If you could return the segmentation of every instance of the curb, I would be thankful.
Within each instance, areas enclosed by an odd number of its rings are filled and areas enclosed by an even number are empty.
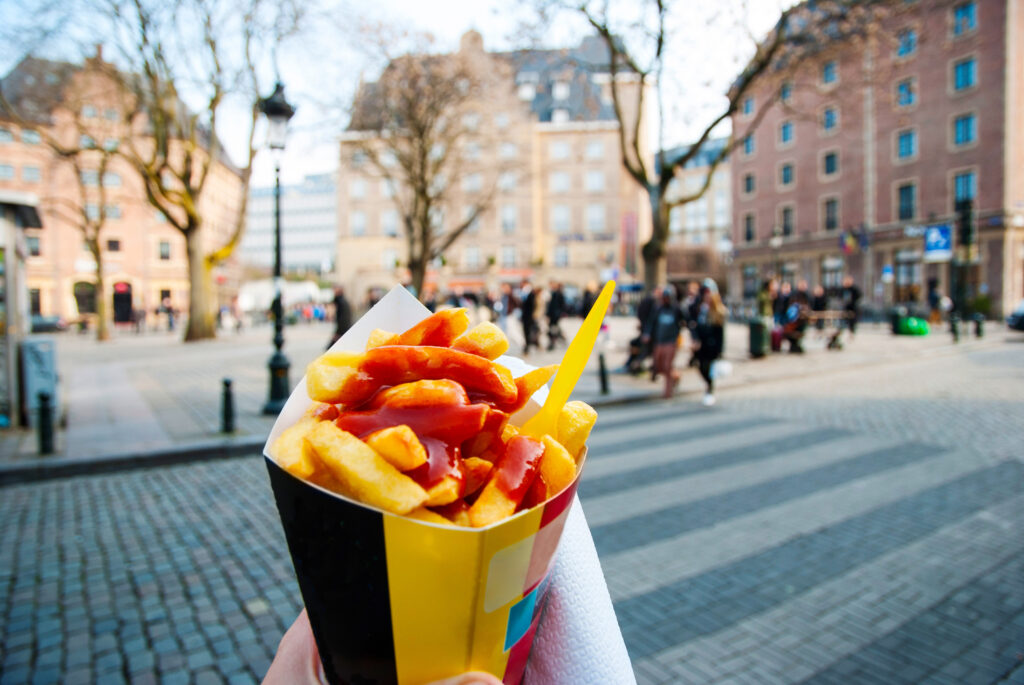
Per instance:
[[[242,438],[210,441],[171,447],[157,450],[87,458],[39,458],[45,461],[12,464],[0,466],[0,487],[17,484],[38,482],[75,476],[104,474],[162,466],[178,465],[200,461],[210,461],[251,455],[261,451],[266,441],[265,437],[247,436]]]

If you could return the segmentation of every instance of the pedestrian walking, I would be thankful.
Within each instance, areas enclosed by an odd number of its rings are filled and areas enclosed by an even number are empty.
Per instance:
[[[523,280],[520,292],[520,302],[521,320],[524,338],[523,355],[527,355],[531,346],[540,349],[539,340],[539,333],[536,318],[537,293],[533,288],[529,280]]]
[[[598,297],[598,287],[596,281],[589,281],[582,296],[581,316],[584,318],[589,314]]]
[[[699,371],[706,384],[706,392],[702,400],[703,406],[711,406],[715,404],[714,389],[713,365],[722,355],[724,348],[724,328],[727,312],[714,283],[702,285],[701,292],[701,303],[696,317],[694,349]]]
[[[327,347],[329,349],[341,336],[345,334],[352,324],[352,314],[351,307],[347,299],[341,286],[335,288],[333,301],[335,322],[335,329],[330,342]]]
[[[644,341],[653,347],[655,373],[663,375],[665,380],[663,397],[670,398],[679,382],[679,373],[674,368],[674,360],[678,348],[680,335],[685,326],[685,316],[676,302],[675,290],[671,287],[666,287],[661,290],[660,300],[657,307],[651,314],[644,336]]]
[[[859,302],[862,296],[862,292],[856,284],[851,276],[845,276],[843,283],[844,307],[847,323],[851,338],[854,336],[859,317]]]
[[[816,285],[813,290],[810,306],[815,315],[815,326],[818,338],[823,337],[824,333],[825,321],[823,314],[827,309],[827,299],[824,288],[820,285]]]
[[[549,296],[545,312],[548,322],[547,335],[548,333],[548,350],[550,351],[554,349],[557,342],[566,343],[565,338],[559,326],[560,319],[564,316],[566,308],[566,303],[561,284],[552,280],[549,287]]]

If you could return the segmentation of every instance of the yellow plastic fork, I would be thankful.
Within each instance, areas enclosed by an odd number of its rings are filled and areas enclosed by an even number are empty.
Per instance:
[[[522,426],[521,433],[534,437],[540,437],[546,434],[556,435],[558,416],[570,397],[585,368],[600,331],[601,326],[616,286],[615,281],[608,281],[579,330],[568,347],[551,386],[547,399],[541,409]]]

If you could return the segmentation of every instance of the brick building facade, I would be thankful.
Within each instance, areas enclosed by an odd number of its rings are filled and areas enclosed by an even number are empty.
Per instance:
[[[739,132],[766,106],[761,123],[732,156],[734,261],[730,276],[732,291],[750,299],[759,281],[769,275],[837,287],[844,275],[851,275],[864,291],[868,305],[880,308],[895,303],[925,303],[930,281],[942,292],[952,294],[950,261],[932,261],[924,245],[926,226],[948,224],[956,241],[955,202],[972,199],[977,229],[977,257],[968,272],[968,298],[988,295],[995,317],[1010,310],[1024,295],[1024,7],[1016,0],[973,0],[969,1],[902,3],[866,42],[842,46],[805,65],[785,81],[763,77],[732,121]]]

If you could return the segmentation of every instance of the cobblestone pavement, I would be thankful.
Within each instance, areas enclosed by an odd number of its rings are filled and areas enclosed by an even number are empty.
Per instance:
[[[710,410],[688,399],[603,410],[580,491],[639,683],[1024,683],[1024,435],[1024,345],[1006,344],[903,362],[723,390]],[[261,460],[247,457],[220,462],[150,469],[103,477],[84,477],[0,488],[0,683],[255,682],[262,676],[284,630],[300,609],[298,595]]]

